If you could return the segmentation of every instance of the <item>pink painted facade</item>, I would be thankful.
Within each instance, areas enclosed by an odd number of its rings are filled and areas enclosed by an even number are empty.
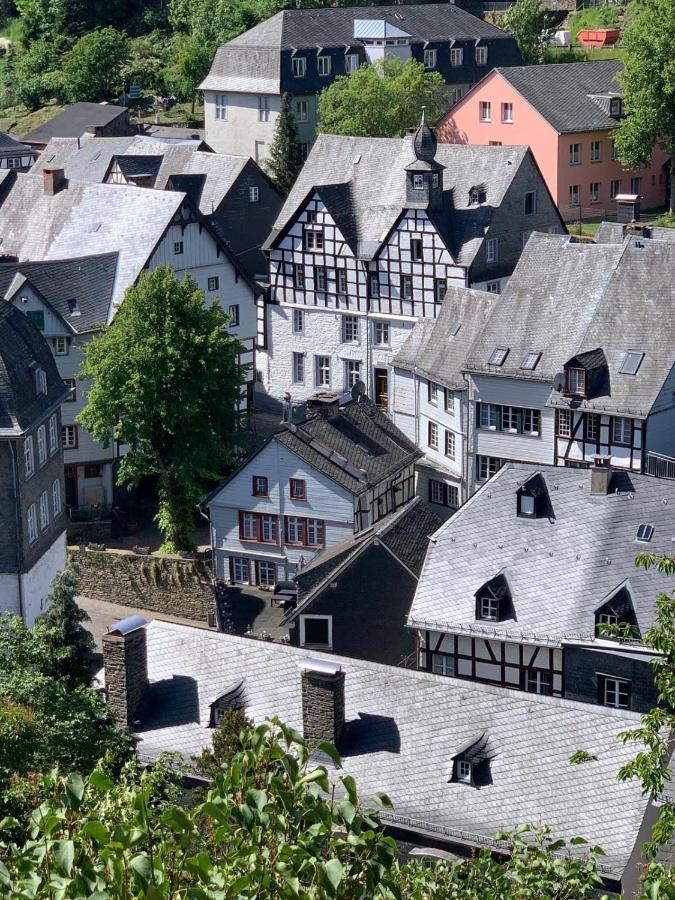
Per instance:
[[[639,193],[643,210],[665,204],[666,176],[663,167],[669,156],[657,149],[653,152],[652,166],[637,170],[626,170],[613,156],[612,130],[588,131],[561,134],[496,70],[488,75],[451,109],[441,121],[437,130],[438,140],[449,143],[521,145],[529,145],[545,181],[564,219],[572,220],[616,213],[616,205],[613,198],[617,193]]]

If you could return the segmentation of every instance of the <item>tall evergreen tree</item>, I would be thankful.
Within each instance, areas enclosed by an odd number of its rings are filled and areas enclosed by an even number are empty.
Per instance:
[[[92,636],[81,623],[89,621],[89,615],[77,605],[75,598],[77,583],[77,575],[72,567],[57,574],[52,583],[47,610],[37,621],[35,627],[36,638],[41,641],[45,651],[43,658],[43,672],[56,678],[64,678],[71,687],[88,682],[91,657],[95,644]]]
[[[274,138],[271,145],[266,166],[268,173],[277,187],[284,195],[288,194],[302,167],[302,161],[297,136],[296,124],[289,96],[285,93],[282,98],[280,113],[276,123]]]

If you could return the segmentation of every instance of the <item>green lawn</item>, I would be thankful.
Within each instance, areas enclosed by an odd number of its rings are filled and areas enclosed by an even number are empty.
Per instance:
[[[568,223],[568,232],[576,236],[581,236],[589,238],[594,237],[602,221],[608,220],[609,217],[599,217],[597,218],[587,219],[582,222]],[[646,224],[653,222],[666,212],[666,207],[661,207],[646,211],[641,211],[640,220]]]

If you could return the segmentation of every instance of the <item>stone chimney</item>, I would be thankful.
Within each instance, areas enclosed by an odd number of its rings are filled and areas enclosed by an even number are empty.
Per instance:
[[[138,615],[133,615],[113,625],[107,634],[103,634],[102,643],[106,694],[108,703],[120,726],[130,726],[135,720],[142,697],[148,684],[147,662],[146,621]]]
[[[607,495],[609,490],[609,486],[611,475],[610,456],[594,456],[594,463],[591,469],[591,495]]]
[[[66,187],[68,183],[65,177],[65,171],[61,168],[55,169],[43,169],[43,181],[44,193],[48,195],[53,196]]]
[[[306,402],[306,406],[308,414],[317,413],[327,416],[337,415],[339,411],[339,395],[327,392],[318,392],[309,397]]]
[[[301,672],[303,736],[310,746],[315,746],[323,740],[337,745],[344,729],[345,721],[345,674],[339,664],[321,659],[302,659],[298,662]]]

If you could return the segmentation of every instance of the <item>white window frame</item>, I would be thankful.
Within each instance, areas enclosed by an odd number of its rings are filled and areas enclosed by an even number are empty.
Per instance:
[[[57,451],[59,446],[58,437],[58,426],[56,413],[49,418],[49,451],[51,456]]]
[[[271,514],[261,514],[260,521],[260,533],[262,542],[267,543],[275,543],[275,516]]]
[[[589,193],[589,201],[591,204],[600,202],[600,192],[601,182],[594,182],[590,184]]]
[[[306,57],[292,57],[292,74],[294,78],[302,78],[306,76]]]
[[[491,122],[491,101],[479,101],[479,120],[482,122]]]
[[[605,706],[622,709],[630,709],[630,681],[623,679],[606,677],[605,675],[603,689],[603,700]],[[621,703],[621,686],[626,686],[625,692],[627,696],[625,704]]]
[[[287,516],[286,521],[286,540],[288,544],[297,545],[303,545],[303,522],[302,518],[295,516]]]
[[[447,413],[454,416],[455,414],[455,391],[446,388],[444,392],[444,408]]]
[[[219,280],[218,276],[212,276],[207,278],[207,289],[210,293],[219,289]]]
[[[601,160],[601,140],[595,140],[591,142],[590,155],[590,159],[591,163],[600,162]]]
[[[249,203],[258,203],[260,198],[260,192],[258,186],[249,186]]]
[[[506,405],[501,406],[501,430],[508,433],[519,433],[518,424],[521,410],[519,408]]]
[[[430,381],[429,384],[429,403],[435,406],[439,405],[438,404],[438,393],[439,387],[437,383]]]
[[[64,356],[68,355],[69,349],[69,344],[67,336],[58,336],[54,338],[54,352],[55,356]]]
[[[250,584],[251,577],[250,574],[250,563],[248,559],[243,557],[232,557],[232,563],[233,583],[238,584]]]
[[[600,422],[600,418],[598,414],[592,413],[587,413],[585,423],[586,428],[585,431],[585,439],[588,441],[597,441],[599,436]],[[591,428],[591,423],[593,423],[593,427]]]
[[[479,606],[480,616],[480,620],[485,621],[498,621],[499,615],[499,600],[495,597],[483,596],[479,598],[480,602]]]
[[[227,121],[228,117],[228,98],[227,94],[215,94],[215,120]]]
[[[330,77],[332,70],[331,56],[321,55],[317,57],[317,72],[320,77]]]
[[[52,485],[52,507],[54,520],[62,512],[62,500],[60,480],[55,478]]]
[[[438,653],[432,653],[432,673],[444,676],[452,676],[455,674],[454,663],[454,659],[449,655]]]
[[[467,784],[471,784],[473,780],[472,763],[467,760],[460,759],[456,761],[456,770],[458,783],[459,782]]]
[[[303,334],[305,329],[304,314],[304,310],[300,309],[293,309],[292,314],[292,331],[296,334]]]
[[[345,70],[347,74],[351,74],[357,70],[359,66],[359,54],[345,54]]]
[[[295,118],[298,123],[304,123],[308,121],[308,100],[304,99],[302,100],[296,100],[295,106],[296,106]]]
[[[39,501],[40,530],[44,531],[48,528],[50,520],[49,511],[49,500],[47,491],[43,491],[40,496]]]
[[[475,47],[475,61],[477,65],[482,66],[487,65],[488,59],[488,47],[486,46],[480,45]]]
[[[430,488],[431,502],[441,505],[445,505],[445,484],[437,479],[430,479]]]
[[[44,465],[47,460],[47,441],[46,426],[43,424],[37,428],[37,446],[38,466],[40,467]]]
[[[174,241],[173,246],[173,251],[174,255],[182,255],[184,252],[184,243],[181,239],[180,241]]]
[[[350,390],[356,383],[362,379],[362,364],[361,360],[353,360],[349,359],[345,361],[345,386],[346,390]]]
[[[577,183],[577,185],[570,185],[569,188],[568,203],[569,207],[574,208],[579,207],[580,203],[580,187]]]
[[[431,450],[438,451],[439,447],[439,429],[438,424],[432,421],[429,421],[428,426],[428,445]]]
[[[330,356],[324,355],[315,355],[314,360],[314,374],[316,387],[330,387],[331,381],[331,360]]]
[[[314,266],[314,288],[316,292],[322,293],[326,293],[328,289],[328,276],[327,267],[322,265]]]
[[[478,455],[477,459],[478,461],[478,481],[487,481],[497,473],[501,467],[502,463],[501,459],[496,457],[482,455]]]
[[[598,624],[603,624],[609,626],[615,626],[619,624],[619,619],[617,615],[613,613],[599,613],[597,619],[598,617]]]
[[[501,107],[501,122],[509,124],[513,123],[513,106],[512,102],[502,102]]]
[[[496,294],[500,294],[500,281],[491,281],[486,283],[486,292]]]
[[[301,352],[293,352],[292,357],[292,379],[294,384],[304,384],[305,376],[305,354]]]
[[[463,48],[459,47],[460,48],[450,48],[450,63],[451,67],[459,67],[463,65]]]
[[[258,517],[253,513],[245,511],[242,516],[242,532],[244,540],[258,541]]]
[[[233,304],[228,307],[228,315],[230,316],[231,320],[228,327],[238,327],[240,323],[239,314],[239,304]]]
[[[424,176],[420,173],[413,173],[413,190],[424,190],[425,185]]]
[[[557,432],[559,437],[570,437],[572,432],[572,412],[568,409],[560,409],[558,412],[558,427]]]
[[[581,144],[577,142],[574,142],[569,145],[569,165],[581,165]]]
[[[427,70],[435,69],[437,64],[437,50],[434,48],[424,49],[424,65]]]
[[[522,418],[522,433],[526,435],[535,436],[539,436],[541,431],[541,417],[540,410],[531,408],[524,408],[521,410]]]
[[[33,436],[27,436],[24,441],[24,472],[25,480],[27,480],[34,474],[35,466],[33,440]]]
[[[258,121],[264,123],[269,122],[270,111],[269,102],[269,95],[258,95]]]
[[[27,510],[27,519],[28,541],[30,545],[36,542],[38,538],[37,511],[36,503],[31,503]]]
[[[445,432],[445,455],[447,458],[454,459],[456,458],[456,434],[450,430],[446,429]]]
[[[305,536],[306,540],[306,545],[310,547],[321,547],[324,543],[324,538],[319,536],[324,535],[323,521],[315,518],[309,518],[305,520],[305,528],[306,532]]]
[[[314,621],[319,620],[327,621],[328,625],[328,642],[325,644],[310,644],[309,646],[316,647],[326,647],[332,650],[333,644],[333,639],[332,616],[326,615],[300,615],[300,646],[308,646],[306,642],[305,637],[305,621],[310,620]]]
[[[355,344],[359,344],[359,335],[360,331],[359,326],[359,317],[352,315],[344,315],[342,318],[341,329],[342,335],[342,343]]]
[[[499,256],[499,238],[488,238],[486,241],[486,263],[497,263]]]
[[[376,346],[385,347],[390,346],[390,323],[387,321],[378,321],[376,320],[374,324],[374,342]]]
[[[267,560],[261,560],[258,564],[258,581],[260,586],[273,587],[276,582],[278,573],[277,570],[277,566],[274,562]],[[273,571],[273,576],[271,580],[269,578],[269,566]],[[263,567],[265,567],[266,574],[263,579]]]
[[[622,417],[618,416],[612,418],[612,443],[617,444],[630,445],[632,433],[632,419],[628,417]]]
[[[481,429],[493,430],[497,430],[497,405],[492,403],[481,403],[479,423]]]
[[[77,435],[77,426],[72,424],[62,425],[62,442],[64,449],[72,449],[77,448],[78,444]]]
[[[552,682],[550,672],[538,669],[531,669],[526,672],[526,690],[529,692],[544,695],[548,695],[552,693]]]

